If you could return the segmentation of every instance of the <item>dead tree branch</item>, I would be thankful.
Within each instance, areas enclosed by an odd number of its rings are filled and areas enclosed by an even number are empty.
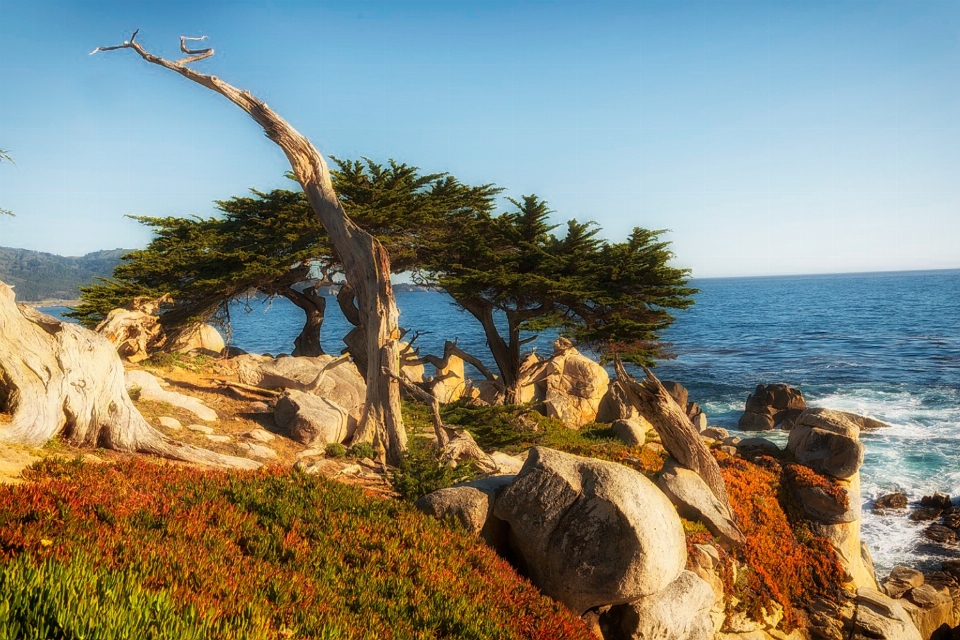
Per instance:
[[[650,370],[645,368],[646,378],[642,383],[637,383],[626,371],[618,356],[614,360],[617,378],[632,404],[649,420],[658,434],[664,447],[680,464],[701,476],[717,499],[732,516],[729,500],[719,466],[685,413]]]
[[[362,348],[365,367],[362,371],[367,381],[367,394],[364,415],[352,441],[371,440],[382,445],[390,463],[398,463],[407,443],[401,416],[399,387],[395,380],[380,373],[383,368],[399,373],[398,330],[398,314],[390,282],[390,265],[387,253],[376,239],[356,225],[346,214],[335,192],[327,164],[313,145],[260,99],[217,78],[191,69],[187,64],[213,55],[213,49],[191,50],[184,45],[187,38],[181,38],[181,50],[190,55],[178,61],[169,61],[146,51],[136,40],[137,30],[129,40],[119,45],[98,48],[91,52],[131,49],[147,62],[166,68],[223,96],[245,111],[284,152],[296,177],[313,209],[328,233],[335,251],[341,257],[346,278],[355,292],[363,326]]]

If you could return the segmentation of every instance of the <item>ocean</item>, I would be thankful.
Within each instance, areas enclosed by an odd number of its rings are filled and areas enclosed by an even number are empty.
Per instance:
[[[890,429],[861,435],[867,449],[861,475],[864,512],[862,536],[871,549],[878,572],[884,574],[897,563],[931,565],[942,556],[938,550],[922,544],[923,523],[914,523],[902,515],[874,515],[869,507],[878,495],[900,490],[913,500],[936,491],[960,497],[960,270],[713,279],[697,279],[691,284],[701,290],[692,308],[676,313],[677,320],[665,336],[677,358],[661,362],[654,371],[661,379],[681,381],[704,410],[711,425],[727,428],[734,434],[746,399],[757,384],[783,382],[801,389],[809,405],[856,412],[891,423]],[[397,294],[401,326],[419,335],[415,344],[424,353],[440,354],[445,340],[459,339],[459,346],[490,363],[480,325],[471,316],[458,310],[444,293],[426,291]],[[302,312],[284,299],[267,302],[254,299],[231,307],[231,344],[251,352],[276,354],[289,351],[302,323]],[[347,324],[331,297],[321,337],[326,351],[339,354]],[[530,345],[547,356],[554,335],[543,334]],[[787,432],[750,433],[785,445]]]

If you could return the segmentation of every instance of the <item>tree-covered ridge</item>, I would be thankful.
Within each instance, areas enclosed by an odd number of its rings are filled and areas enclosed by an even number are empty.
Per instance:
[[[59,255],[17,248],[0,247],[0,280],[15,287],[18,302],[36,302],[44,300],[75,300],[80,296],[79,288],[93,283],[97,278],[108,277],[121,261],[121,256],[128,253],[129,249],[116,249],[93,252],[80,257]]]

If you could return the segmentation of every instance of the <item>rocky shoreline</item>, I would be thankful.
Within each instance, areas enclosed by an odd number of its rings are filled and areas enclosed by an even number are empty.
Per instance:
[[[960,636],[960,580],[956,563],[945,562],[930,572],[902,566],[877,580],[869,550],[861,539],[860,471],[864,454],[861,432],[886,428],[884,423],[856,414],[807,406],[801,392],[784,384],[758,386],[747,400],[739,428],[752,431],[789,430],[785,450],[763,437],[739,438],[709,424],[708,418],[680,382],[661,382],[651,373],[637,383],[620,366],[615,377],[560,338],[548,358],[531,355],[523,364],[522,401],[573,430],[603,422],[638,457],[621,461],[603,460],[536,446],[517,457],[481,450],[466,429],[435,423],[435,437],[446,465],[469,461],[487,477],[423,496],[416,505],[427,514],[455,521],[484,540],[544,592],[579,615],[598,637],[608,640],[741,640],[954,639]],[[361,420],[366,387],[354,364],[344,357],[280,357],[233,354],[217,366],[237,377],[222,382],[224,391],[252,401],[250,410],[273,414],[275,434],[319,452],[349,440]],[[451,353],[438,360],[435,377],[427,376],[420,359],[409,353],[402,358],[405,379],[437,403],[496,404],[502,400],[493,381],[472,382],[466,375],[463,360]],[[100,329],[131,363],[145,358],[152,341],[147,312],[128,310],[112,313]],[[947,496],[932,496],[912,514],[930,518],[930,543],[955,548],[960,514]],[[179,352],[215,353],[225,347],[212,327],[202,326],[175,346]],[[173,405],[180,401],[141,372],[128,371],[125,382],[131,394],[151,394]],[[270,432],[244,434],[244,456],[270,460]],[[329,473],[331,460],[310,461],[308,456],[295,465],[305,473]],[[357,472],[376,475],[377,463],[360,461]],[[228,442],[230,437],[203,430],[210,442]],[[892,497],[879,508],[898,509],[902,499]],[[189,409],[203,422],[202,406]],[[634,464],[645,456],[656,465]]]

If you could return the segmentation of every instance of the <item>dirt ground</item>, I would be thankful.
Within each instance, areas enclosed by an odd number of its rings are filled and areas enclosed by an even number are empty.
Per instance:
[[[278,433],[273,417],[274,397],[223,386],[222,380],[237,382],[236,372],[228,359],[196,365],[157,367],[126,365],[128,369],[144,369],[159,379],[163,388],[198,399],[218,414],[217,422],[204,422],[191,412],[168,404],[134,398],[134,402],[141,413],[156,429],[173,439],[229,455],[254,459],[268,466],[291,468],[295,465],[312,473],[320,473],[348,484],[358,485],[373,493],[384,495],[394,495],[384,470],[369,460],[327,457],[322,448],[311,448]],[[0,444],[0,484],[22,483],[21,471],[38,459],[53,456],[73,458],[79,456],[91,462],[108,462],[131,455],[102,450],[77,449],[55,440],[41,448],[32,449],[15,445]],[[250,444],[268,447],[276,453],[276,458],[256,458],[243,445]],[[268,442],[257,441],[245,435],[257,430],[267,431],[275,437]],[[161,425],[160,418],[174,418],[181,424],[181,428],[171,428]],[[189,428],[196,425],[212,428],[212,433],[208,434]],[[0,425],[10,420],[10,416],[0,413]]]

